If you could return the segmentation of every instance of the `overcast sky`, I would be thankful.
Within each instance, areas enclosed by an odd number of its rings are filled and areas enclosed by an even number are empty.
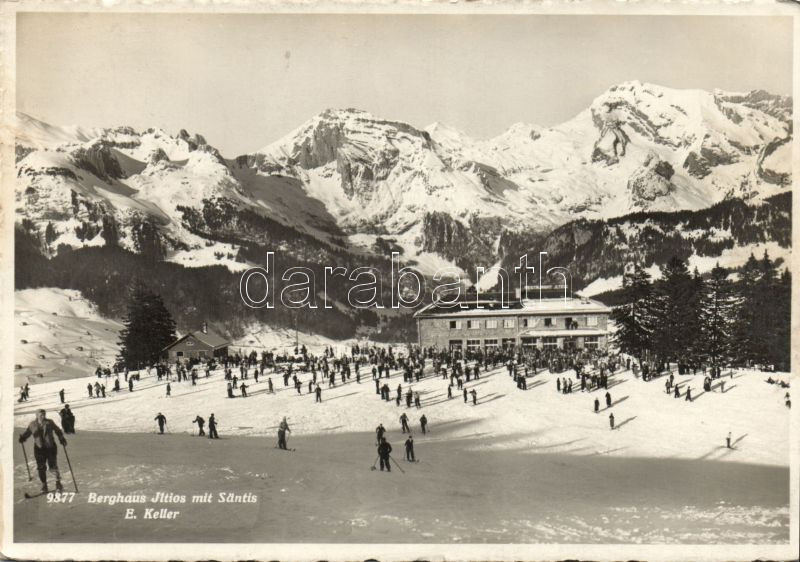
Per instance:
[[[549,126],[573,117],[612,84],[634,79],[674,87],[745,91],[758,88],[790,96],[792,83],[792,23],[789,17],[518,16],[180,15],[20,13],[17,24],[17,109],[51,123],[60,125],[162,127],[173,134],[182,128],[202,134],[228,157],[256,150],[289,132],[317,113],[329,107],[358,107],[381,117],[408,122],[420,128],[439,120],[482,139],[496,135],[517,121]]]

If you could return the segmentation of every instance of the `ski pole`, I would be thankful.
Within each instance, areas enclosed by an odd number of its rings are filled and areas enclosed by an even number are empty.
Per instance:
[[[379,459],[379,455],[375,460],[371,468],[373,470],[377,469],[376,468],[376,465]]]
[[[396,460],[392,457],[389,458],[395,463],[395,464],[400,471],[405,474],[405,472]]]
[[[30,470],[29,464],[26,451],[24,445],[24,443],[20,442],[21,447],[22,449],[26,467],[28,474],[28,480],[30,481],[32,480],[32,476]]]
[[[64,454],[67,461],[68,465],[75,489],[75,492],[78,493],[79,491],[71,464],[68,454],[66,445],[63,445]]]

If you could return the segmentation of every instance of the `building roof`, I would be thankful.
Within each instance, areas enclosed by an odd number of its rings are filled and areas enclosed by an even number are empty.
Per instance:
[[[216,350],[230,345],[230,343],[211,329],[207,329],[207,333],[200,330],[193,331],[186,334],[164,348],[162,351],[165,351],[180,343],[189,337],[192,336],[202,343]]]
[[[611,309],[597,301],[585,298],[577,299],[552,298],[553,299],[542,299],[512,300],[503,307],[500,300],[487,300],[459,302],[456,306],[444,307],[437,303],[429,304],[415,313],[415,317],[419,318],[442,317],[462,317],[534,315],[542,316],[564,314],[610,313]]]

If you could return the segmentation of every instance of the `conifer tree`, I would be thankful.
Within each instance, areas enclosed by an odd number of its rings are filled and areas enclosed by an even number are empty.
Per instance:
[[[120,358],[127,368],[137,368],[153,364],[158,361],[164,348],[175,340],[175,323],[171,315],[165,306],[160,296],[152,292],[143,283],[135,283],[129,299],[127,316],[124,321],[125,328],[120,332]]]
[[[704,285],[702,293],[700,320],[701,320],[700,357],[713,368],[727,364],[731,357],[733,337],[733,316],[736,304],[736,299],[732,283],[728,278],[728,272],[717,264],[710,273],[710,277]]]
[[[758,354],[757,350],[758,344],[756,332],[756,317],[755,302],[756,284],[759,277],[759,264],[752,252],[747,261],[740,271],[739,278],[735,286],[737,301],[734,311],[733,338],[733,357],[735,362],[740,365],[747,365],[756,360]]]
[[[627,353],[637,358],[641,362],[644,355],[651,345],[652,324],[652,288],[649,273],[637,264],[632,270],[626,271],[623,277],[623,286],[626,304],[617,307],[612,311],[611,318],[616,324],[617,329],[613,336],[614,342],[622,352]]]
[[[694,293],[697,285],[693,281],[685,262],[673,256],[661,269],[662,278],[654,285],[653,329],[652,344],[662,359],[668,361],[686,356],[687,351],[692,349],[696,335],[690,327],[696,323],[691,315],[696,314]]]

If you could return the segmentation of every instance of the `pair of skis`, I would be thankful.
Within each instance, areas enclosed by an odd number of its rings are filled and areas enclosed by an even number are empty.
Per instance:
[[[79,492],[77,484],[71,464],[66,445],[62,445],[68,465],[75,489],[75,493]],[[20,444],[22,449],[26,467],[28,474],[28,482],[33,480],[26,451],[24,445],[21,441]],[[29,499],[48,494],[50,491],[42,491],[35,494],[31,494],[27,492],[24,493],[25,498]],[[57,490],[59,493],[63,491],[63,487]]]

